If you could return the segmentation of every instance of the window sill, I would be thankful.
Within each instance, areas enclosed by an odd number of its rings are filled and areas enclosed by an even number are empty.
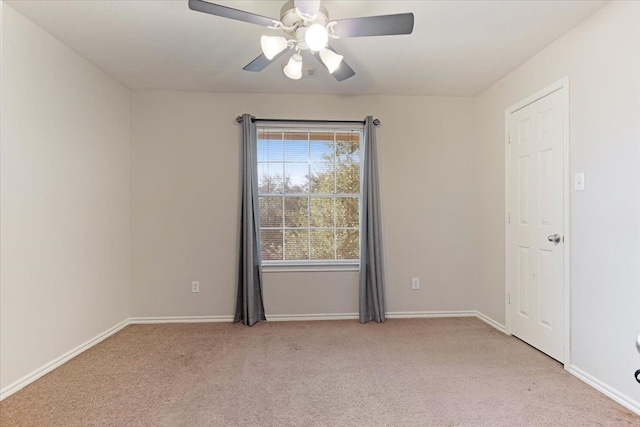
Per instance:
[[[280,264],[263,264],[262,269],[264,273],[286,273],[309,272],[355,272],[359,271],[359,264],[319,264],[315,265],[311,264],[302,265]]]

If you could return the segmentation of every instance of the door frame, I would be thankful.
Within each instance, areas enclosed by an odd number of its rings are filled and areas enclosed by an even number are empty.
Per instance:
[[[564,108],[563,153],[563,224],[564,228],[563,261],[564,268],[563,283],[564,305],[563,303],[564,328],[563,363],[565,368],[570,365],[571,343],[570,328],[571,312],[571,263],[570,256],[571,238],[570,215],[571,210],[570,201],[571,190],[570,185],[570,152],[569,148],[570,142],[569,123],[569,77],[567,76],[538,91],[505,109],[505,234],[505,331],[507,335],[512,335],[511,328],[511,311],[509,297],[512,287],[510,281],[510,268],[514,260],[511,259],[509,248],[512,240],[509,224],[509,211],[510,201],[509,180],[511,169],[509,159],[510,152],[509,133],[509,118],[511,114],[555,92],[560,91]]]

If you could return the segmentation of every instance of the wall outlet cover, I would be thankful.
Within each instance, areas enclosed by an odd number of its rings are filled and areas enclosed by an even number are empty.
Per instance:
[[[585,191],[586,189],[585,177],[585,173],[583,172],[579,172],[574,174],[574,191]]]

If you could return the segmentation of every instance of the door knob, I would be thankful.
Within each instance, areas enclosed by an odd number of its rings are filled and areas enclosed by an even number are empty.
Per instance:
[[[553,234],[548,236],[548,241],[555,243],[559,243],[561,240],[561,236],[558,234]]]

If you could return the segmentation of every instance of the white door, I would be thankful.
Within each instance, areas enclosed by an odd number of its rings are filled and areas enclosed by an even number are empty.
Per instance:
[[[507,189],[508,221],[507,230],[507,276],[510,291],[509,302],[511,333],[557,360],[563,363],[564,345],[564,265],[563,251],[564,241],[564,146],[564,87],[510,114],[508,118],[509,142],[507,146],[507,160],[508,164]]]

